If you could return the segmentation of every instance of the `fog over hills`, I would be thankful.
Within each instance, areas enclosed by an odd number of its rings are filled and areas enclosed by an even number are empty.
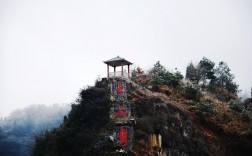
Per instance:
[[[14,111],[7,117],[1,118],[0,123],[0,155],[13,155],[11,156],[20,155],[24,155],[22,156],[30,155],[33,147],[34,141],[34,136],[41,133],[42,131],[56,127],[62,123],[64,115],[67,115],[70,109],[70,105],[65,105],[55,104],[50,106],[42,105],[31,105],[27,107],[22,109],[18,109]]]

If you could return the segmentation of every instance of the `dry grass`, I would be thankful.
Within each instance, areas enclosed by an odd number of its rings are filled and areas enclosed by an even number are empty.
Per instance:
[[[214,111],[214,114],[211,116],[206,116],[206,120],[217,128],[222,129],[224,133],[231,134],[246,135],[249,133],[249,129],[248,124],[245,123],[241,121],[240,116],[240,114],[230,109],[227,103],[225,102],[223,102],[214,97],[215,96],[208,92],[203,92],[203,96],[201,97],[201,101],[210,102],[212,103]]]

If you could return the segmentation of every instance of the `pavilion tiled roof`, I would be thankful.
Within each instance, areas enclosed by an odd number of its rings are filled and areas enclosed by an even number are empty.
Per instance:
[[[132,63],[126,60],[125,59],[118,56],[116,57],[106,61],[104,61],[104,63],[109,65],[113,67],[121,66],[123,62],[123,65],[131,65]]]

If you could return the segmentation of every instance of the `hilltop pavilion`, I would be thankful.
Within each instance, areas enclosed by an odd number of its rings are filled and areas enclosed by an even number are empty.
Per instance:
[[[125,59],[118,56],[116,57],[111,59],[103,62],[106,64],[107,64],[107,76],[108,80],[110,78],[120,77],[121,78],[130,78],[130,65],[134,64],[129,61]],[[113,67],[114,68],[114,72],[109,72],[109,66]],[[121,71],[116,72],[116,67],[119,67],[117,66],[121,66]],[[124,70],[124,66],[127,65],[128,67],[128,71]]]

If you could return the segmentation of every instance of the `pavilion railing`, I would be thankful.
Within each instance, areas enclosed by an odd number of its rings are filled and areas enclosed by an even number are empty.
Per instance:
[[[128,72],[129,71],[124,71],[122,76],[122,72],[121,71],[117,71],[115,72],[110,72],[109,75],[110,78],[120,78],[129,79],[129,76],[132,76],[131,75],[131,72],[130,74],[130,75],[129,75]]]

